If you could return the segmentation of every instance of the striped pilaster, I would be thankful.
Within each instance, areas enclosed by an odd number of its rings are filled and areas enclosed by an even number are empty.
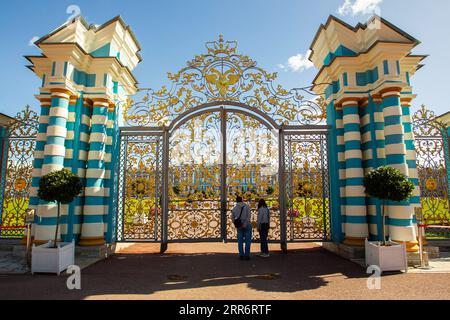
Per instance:
[[[372,105],[369,106],[369,99],[365,99],[360,102],[359,114],[360,118],[361,145],[361,149],[363,158],[363,164],[364,174],[366,174],[372,170],[376,167],[376,155],[374,155],[374,147],[375,141],[372,136],[372,123],[371,119],[372,111],[371,109]]]
[[[41,177],[53,171],[61,170],[64,166],[65,150],[65,142],[67,131],[66,127],[67,123],[70,92],[64,89],[51,89],[51,107],[49,108],[48,123],[46,130],[46,140],[43,152],[43,163],[41,169]],[[56,204],[40,201],[36,212],[37,216],[35,228],[35,242],[38,243],[46,242],[54,237],[57,215],[57,208]],[[67,231],[67,217],[68,209],[64,204],[61,209],[61,216],[59,232],[62,234]]]
[[[46,140],[48,123],[49,119],[49,115],[51,103],[51,98],[50,96],[47,98],[40,98],[41,109],[41,113],[39,118],[39,122],[38,133],[36,137],[36,144],[34,152],[34,156],[32,176],[32,184],[30,190],[30,198],[29,207],[36,210],[39,203],[39,199],[37,196],[39,185],[39,181],[42,175],[42,167],[44,160],[44,151]]]
[[[86,170],[88,158],[92,111],[92,100],[80,97],[79,101],[81,109],[79,109],[79,119],[78,134],[77,138],[78,144],[76,151],[77,156],[74,160],[74,165],[77,169],[77,173],[85,187],[87,182],[86,177]],[[81,230],[82,226],[85,201],[84,194],[75,204],[73,224],[73,236],[77,241],[81,236]]]
[[[341,206],[342,202],[341,189],[340,183],[341,179],[340,174],[344,171],[340,169],[345,169],[345,159],[342,165],[342,161],[344,153],[343,130],[342,109],[336,109],[334,102],[330,102],[327,108],[327,124],[331,126],[330,133],[328,138],[329,156],[330,184],[331,208],[331,234],[333,242],[341,242],[344,238]]]
[[[74,148],[75,150],[76,142],[75,136],[78,130],[77,129],[76,118],[77,120],[77,96],[71,96],[69,101],[68,112],[68,116],[66,126],[67,131],[65,143],[65,152],[64,167],[69,170],[76,174],[77,172],[73,170]],[[72,241],[73,220],[74,212],[74,203],[77,202],[79,197],[76,197],[73,202],[72,201],[68,207],[67,225],[61,225],[62,230],[68,231],[63,233],[61,235],[63,241],[68,242]]]
[[[106,164],[109,160],[106,151],[106,147],[108,138],[107,133],[109,100],[105,99],[93,99],[93,109],[91,123],[91,132],[89,141],[90,149],[89,147],[86,176],[85,201],[83,216],[83,222],[81,230],[81,236],[79,244],[83,246],[91,246],[100,245],[105,243],[104,232],[105,232],[104,223],[104,216],[107,212],[107,208],[105,205],[105,197],[109,197],[109,189],[105,187],[106,171]]]
[[[360,117],[361,139],[361,147],[363,158],[363,163],[364,175],[367,175],[369,172],[378,167],[377,146],[377,142],[376,133],[377,125],[374,118],[375,110],[375,106],[372,97],[368,97],[360,102],[360,111],[359,109]],[[380,228],[382,224],[381,215],[381,207],[377,199],[366,195],[367,221],[368,221],[370,240],[377,240],[380,233]]]
[[[51,172],[60,170],[64,168],[65,148],[65,141],[67,133],[66,125],[67,125],[69,101],[70,97],[70,93],[65,90],[54,89],[52,92],[52,101],[49,116],[49,121],[47,129],[47,135],[46,144],[44,150],[44,162],[42,168],[42,176],[43,176]]]
[[[338,166],[339,181],[338,188],[341,205],[341,216],[344,217],[345,215],[345,203],[346,205],[345,196],[345,186],[346,174],[345,151],[344,131],[343,116],[343,112],[342,108],[336,108],[336,139]],[[342,231],[345,235],[345,223],[344,219],[341,220],[342,224]]]
[[[111,202],[110,199],[109,194],[113,189],[112,183],[113,179],[112,179],[113,153],[113,142],[115,122],[115,108],[112,104],[108,110],[107,133],[107,139],[105,149],[106,154],[105,169],[105,191],[108,190],[108,194],[105,193],[104,202],[106,210],[104,217],[105,235],[105,239],[109,238],[109,233],[112,227],[109,223],[112,219],[107,215],[114,214],[109,208]]]
[[[383,109],[383,101],[380,95],[374,95],[371,99],[373,108],[372,109],[373,113],[372,115],[373,129],[372,138],[375,142],[376,150],[376,167],[384,166],[386,165],[385,142],[385,138],[384,129],[385,127]]]
[[[37,195],[39,187],[39,181],[42,175],[42,167],[44,160],[44,151],[46,140],[47,130],[49,118],[49,114],[51,105],[51,97],[50,95],[47,97],[39,97],[41,107],[41,111],[39,119],[39,123],[38,132],[36,138],[36,144],[34,152],[33,168],[30,192],[29,208],[35,210],[35,221],[37,222],[39,219],[37,212],[40,201]],[[35,224],[33,224],[31,234],[33,238],[36,230]]]
[[[414,207],[421,207],[420,196],[420,190],[418,173],[417,168],[417,161],[415,148],[414,141],[414,136],[411,112],[411,98],[401,98],[402,116],[406,150],[406,160],[408,167],[409,178],[411,182],[413,182],[416,187],[410,200],[410,204]]]
[[[383,101],[383,111],[385,126],[385,142],[386,164],[399,170],[407,176],[409,176],[409,170],[407,162],[407,147],[405,143],[405,133],[403,123],[403,115],[400,100],[400,88],[389,88],[383,90],[381,93]],[[389,202],[386,209],[388,217],[387,224],[389,227],[389,236],[395,241],[405,242],[416,241],[416,233],[413,224],[414,209],[407,200],[403,202]]]
[[[359,113],[358,99],[348,99],[342,102],[344,132],[345,154],[345,238],[344,243],[350,245],[363,245],[365,240],[368,236],[366,201],[365,190],[363,184],[364,175],[363,162],[363,156],[361,146],[360,118]]]
[[[417,167],[417,159],[414,141],[415,140],[413,128],[413,122],[411,112],[411,98],[402,98],[401,100],[403,123],[405,135],[406,155],[406,160],[408,167],[409,179],[415,186],[412,196],[409,200],[410,205],[413,209],[421,207],[421,196],[418,172]],[[415,251],[419,250],[418,245],[415,241],[411,241],[407,243],[408,251]],[[418,233],[417,221],[415,215],[415,211],[413,211],[413,225],[417,235]]]

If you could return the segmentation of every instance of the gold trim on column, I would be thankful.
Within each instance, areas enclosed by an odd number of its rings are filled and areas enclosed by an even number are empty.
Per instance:
[[[356,97],[346,97],[348,98],[344,98],[336,102],[335,105],[336,108],[342,108],[346,107],[343,105],[347,102],[353,102],[356,104],[352,106],[358,106],[359,108],[359,103],[361,99],[362,98]]]
[[[401,98],[401,106],[404,107],[411,107],[411,103],[413,99],[411,98]]]
[[[104,237],[84,237],[80,238],[78,245],[81,246],[100,246],[106,244]]]
[[[36,240],[33,238],[31,242],[32,244],[41,245],[49,242],[50,241],[54,242],[54,237],[53,239],[43,240]],[[57,239],[57,243],[61,243],[63,241],[60,239],[61,238]]]
[[[368,106],[369,104],[369,100],[368,98],[364,98],[359,101],[359,106],[364,108]]]
[[[401,94],[402,88],[400,87],[391,87],[383,89],[379,92],[379,93],[383,99],[391,97],[400,97],[400,92]]]
[[[345,237],[344,241],[342,243],[349,246],[362,247],[366,244],[365,243],[366,238],[359,238],[349,237]]]
[[[406,245],[406,251],[409,252],[419,252],[419,248],[418,241],[402,241],[392,240],[395,242],[401,244],[405,243]]]

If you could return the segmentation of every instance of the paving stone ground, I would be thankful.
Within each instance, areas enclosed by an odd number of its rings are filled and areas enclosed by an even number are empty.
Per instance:
[[[134,244],[122,249],[118,254],[87,267],[81,273],[81,290],[68,290],[66,286],[67,275],[0,275],[0,299],[192,299],[223,299],[227,300],[248,299],[262,300],[369,299],[396,300],[401,299],[438,300],[450,300],[450,277],[448,273],[387,273],[381,278],[381,290],[368,290],[367,285],[368,275],[363,267],[339,257],[314,244],[289,245],[290,252],[286,255],[281,253],[276,245],[271,246],[272,255],[268,260],[254,257],[249,261],[241,261],[236,258],[236,244],[220,244],[202,243],[200,244],[170,244],[166,255],[159,255],[159,245],[145,244]]]
[[[29,272],[29,269],[25,258],[19,257],[12,254],[12,252],[4,252],[0,251],[0,274],[25,274]]]

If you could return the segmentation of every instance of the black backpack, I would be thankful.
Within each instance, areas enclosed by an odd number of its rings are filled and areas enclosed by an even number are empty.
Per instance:
[[[241,216],[243,211],[243,209],[245,206],[244,204],[241,208],[240,214],[238,218],[233,221],[234,225],[237,229],[241,228],[242,224]]]

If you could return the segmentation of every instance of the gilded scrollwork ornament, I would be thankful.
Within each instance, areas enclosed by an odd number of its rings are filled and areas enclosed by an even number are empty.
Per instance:
[[[131,126],[167,126],[179,115],[201,105],[209,103],[236,103],[264,113],[273,119],[279,124],[294,125],[309,125],[322,123],[326,118],[326,111],[323,99],[315,97],[307,100],[304,95],[310,93],[306,89],[298,88],[287,90],[280,85],[275,85],[274,82],[277,78],[277,73],[270,73],[257,66],[256,62],[247,56],[237,53],[237,41],[225,41],[221,35],[218,41],[206,42],[207,53],[195,56],[195,58],[187,63],[187,66],[176,73],[168,73],[168,78],[171,82],[170,88],[163,86],[160,90],[142,89],[143,98],[138,101],[128,100],[124,108],[123,116],[126,123]]]

